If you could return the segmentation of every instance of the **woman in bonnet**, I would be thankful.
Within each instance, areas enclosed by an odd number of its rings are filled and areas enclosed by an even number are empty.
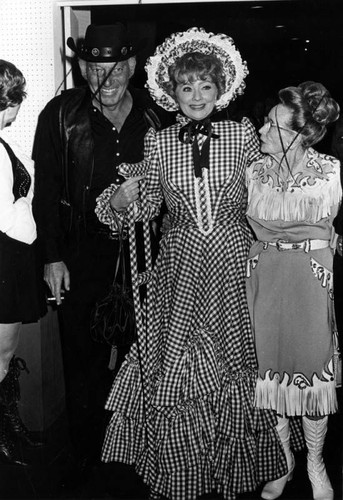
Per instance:
[[[176,124],[156,133],[152,128],[145,138],[145,157],[147,200],[150,219],[157,215],[164,199],[169,213],[170,227],[162,239],[152,278],[153,314],[151,323],[145,325],[145,336],[139,336],[116,377],[106,406],[113,414],[106,433],[102,455],[103,462],[118,461],[132,464],[150,487],[151,498],[165,497],[180,500],[191,500],[215,490],[226,499],[231,499],[241,492],[254,490],[259,483],[278,477],[287,471],[286,462],[275,431],[276,419],[272,412],[254,409],[253,405],[257,366],[245,292],[245,265],[251,238],[245,219],[245,172],[248,165],[260,157],[258,140],[251,123],[246,118],[240,123],[220,120],[219,112],[243,91],[247,69],[231,38],[223,34],[216,35],[193,27],[186,32],[172,34],[147,62],[148,89],[158,104],[168,111],[179,111]],[[123,221],[133,201],[136,214],[140,213],[139,193],[142,176],[137,175],[137,165],[122,164],[121,172],[129,178],[120,188],[112,184],[98,199],[97,213],[100,220],[114,228]]]
[[[334,325],[333,302],[333,257],[336,239],[332,223],[341,199],[340,166],[338,159],[317,152],[312,148],[326,133],[327,125],[338,119],[340,107],[321,83],[305,82],[298,86],[284,88],[279,93],[280,102],[270,110],[266,124],[260,130],[262,152],[266,154],[263,159],[248,167],[247,174],[249,195],[248,218],[257,238],[250,251],[248,264],[247,295],[256,343],[259,372],[256,395],[256,405],[260,408],[273,409],[278,416],[278,431],[287,457],[288,473],[277,480],[267,483],[262,492],[262,498],[272,500],[281,495],[287,482],[291,478],[295,464],[289,445],[289,417],[298,417],[302,422],[308,452],[307,469],[313,492],[313,498],[317,500],[333,500],[334,493],[324,465],[322,454],[329,415],[337,410],[333,360],[333,335]]]

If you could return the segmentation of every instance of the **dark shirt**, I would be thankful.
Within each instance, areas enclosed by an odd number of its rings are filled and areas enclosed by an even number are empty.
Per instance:
[[[84,185],[86,190],[81,201],[78,197],[71,207],[61,204],[64,194],[65,175],[63,171],[63,148],[61,140],[59,111],[64,94],[51,100],[41,114],[37,130],[33,156],[36,163],[36,179],[34,209],[39,239],[41,243],[44,263],[61,261],[69,250],[65,245],[68,238],[79,235],[81,228],[91,233],[99,230],[108,231],[108,227],[99,222],[94,212],[97,196],[112,183],[121,183],[125,179],[118,174],[118,165],[123,162],[132,163],[142,161],[144,152],[144,136],[150,126],[144,115],[144,109],[155,106],[145,92],[129,88],[133,99],[133,106],[119,133],[108,119],[92,105],[90,95],[87,114],[89,118],[94,146],[92,153],[93,162],[89,162],[91,167],[83,165],[79,158],[69,157],[68,168],[75,172],[70,189],[81,193]],[[68,212],[72,214],[70,225],[62,223],[68,218]],[[167,122],[166,112],[162,110],[160,117]],[[70,192],[70,199],[74,200],[75,196]],[[82,223],[76,224],[82,217]]]
[[[112,183],[121,184],[125,179],[118,172],[118,167],[122,162],[133,163],[138,162],[143,158],[144,150],[144,144],[142,139],[147,131],[147,125],[142,118],[142,115],[134,106],[126,119],[119,133],[112,123],[95,107],[91,105],[91,124],[94,143],[94,169],[92,181],[90,188],[86,209],[87,218],[92,228],[102,226],[95,214],[96,199],[102,192],[106,188]]]

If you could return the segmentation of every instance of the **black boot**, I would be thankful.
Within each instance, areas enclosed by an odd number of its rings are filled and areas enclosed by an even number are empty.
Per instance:
[[[10,362],[8,373],[2,383],[4,392],[5,392],[8,403],[5,408],[5,416],[9,428],[13,435],[21,440],[26,445],[32,447],[40,447],[44,445],[44,442],[35,438],[25,425],[20,416],[18,408],[18,402],[20,399],[20,392],[19,377],[22,370],[28,371],[25,361],[21,358],[13,356]]]
[[[4,463],[8,465],[27,465],[26,463],[19,459],[15,457],[14,451],[15,449],[15,444],[11,433],[8,424],[8,420],[5,414],[6,410],[7,402],[2,389],[2,383],[0,383],[0,463]]]

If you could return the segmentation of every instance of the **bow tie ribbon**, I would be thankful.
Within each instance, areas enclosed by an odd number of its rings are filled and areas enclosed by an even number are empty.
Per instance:
[[[195,177],[202,178],[202,168],[209,168],[209,156],[210,142],[211,138],[217,139],[220,136],[213,132],[213,127],[210,119],[208,116],[205,120],[199,121],[191,121],[182,127],[179,133],[179,140],[185,144],[192,144],[192,148],[194,168]],[[200,151],[197,136],[200,134],[207,136]]]

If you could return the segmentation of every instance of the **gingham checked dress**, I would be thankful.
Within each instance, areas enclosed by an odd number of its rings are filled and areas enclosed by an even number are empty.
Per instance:
[[[202,170],[202,179],[194,176],[191,145],[179,141],[180,122],[158,133],[151,129],[146,136],[145,159],[148,165],[147,182],[147,195],[151,218],[158,213],[164,197],[170,218],[170,228],[161,241],[159,255],[153,271],[153,315],[151,324],[146,325],[145,338],[139,338],[139,350],[134,343],[115,380],[106,407],[113,415],[107,428],[102,454],[103,462],[117,461],[133,464],[154,493],[176,500],[190,500],[216,489],[226,499],[234,499],[238,493],[255,489],[258,483],[283,475],[286,471],[284,458],[275,431],[275,418],[271,412],[254,409],[253,404],[257,367],[245,292],[245,264],[251,237],[245,222],[245,170],[248,164],[259,155],[257,138],[253,126],[246,118],[240,123],[226,121],[213,123],[214,131],[220,138],[211,139],[210,168]],[[116,186],[111,186],[98,200],[97,214],[101,221],[107,223],[111,220],[108,201]],[[144,392],[141,381],[143,372],[145,380]]]

